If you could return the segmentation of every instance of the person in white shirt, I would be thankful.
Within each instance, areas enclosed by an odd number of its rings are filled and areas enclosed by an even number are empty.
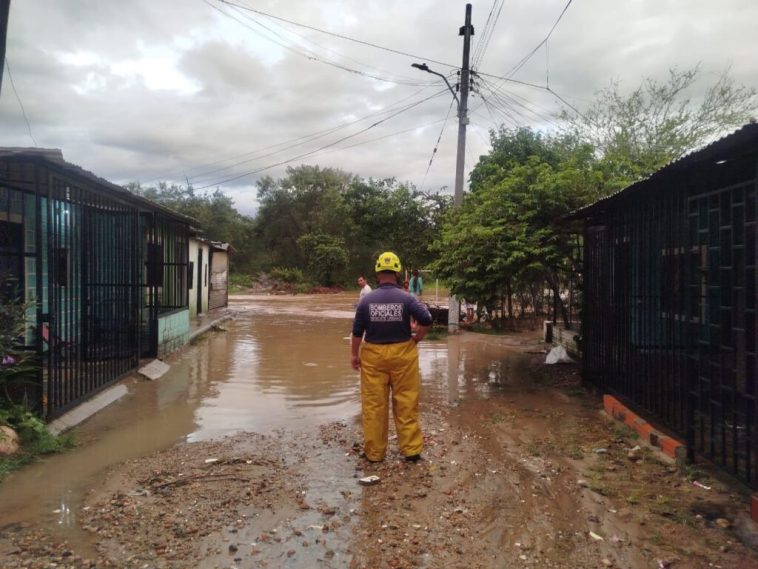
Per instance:
[[[358,277],[357,283],[360,288],[359,302],[367,294],[371,292],[372,290],[371,286],[367,282],[364,276],[362,275]]]

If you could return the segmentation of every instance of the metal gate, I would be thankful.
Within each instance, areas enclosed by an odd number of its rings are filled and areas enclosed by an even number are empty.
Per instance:
[[[689,283],[691,333],[694,348],[691,353],[692,369],[688,393],[689,427],[687,439],[700,453],[744,480],[754,481],[756,477],[756,424],[756,204],[755,181],[746,183],[695,196],[688,200],[688,218],[692,245],[689,257],[692,267]]]
[[[614,395],[687,442],[688,446],[739,478],[755,486],[758,449],[756,418],[756,180],[687,196],[684,191],[656,192],[625,206],[609,209],[596,224],[585,227],[584,273],[583,356],[585,380]]]

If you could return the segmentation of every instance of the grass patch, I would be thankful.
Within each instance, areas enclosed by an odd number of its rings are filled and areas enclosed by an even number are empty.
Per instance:
[[[488,415],[488,419],[490,423],[494,424],[503,423],[509,417],[505,414],[500,412],[493,412]]]
[[[229,276],[229,293],[233,294],[236,293],[243,292],[251,288],[253,280],[253,275],[232,273]]]
[[[615,421],[611,427],[611,432],[613,439],[617,442],[623,442],[629,440],[636,440],[639,438],[639,434],[633,429],[627,425],[621,422]]]
[[[544,457],[548,458],[555,455],[556,451],[556,448],[553,442],[549,441],[538,441],[528,443],[526,448],[529,453],[533,456]]]
[[[0,457],[0,482],[4,480],[7,475],[14,471],[18,470],[27,465],[39,460],[41,456],[60,453],[68,449],[75,447],[76,443],[73,435],[67,434],[56,436],[46,433],[29,442],[23,441],[20,451],[13,455]]]
[[[710,477],[700,468],[696,465],[689,463],[685,465],[685,476],[687,480],[691,482],[696,480],[703,483],[707,484]]]
[[[446,327],[440,326],[433,326],[427,333],[425,337],[426,340],[437,340],[448,337],[448,331]]]
[[[42,455],[59,453],[75,446],[75,440],[72,434],[66,434],[59,436],[54,436],[48,432],[45,423],[30,410],[20,405],[10,405],[0,409],[0,423],[12,427],[19,435],[20,449],[16,454],[7,456],[0,456],[0,482],[11,472],[19,469],[26,465],[39,459]]]
[[[577,446],[573,446],[568,448],[565,453],[568,458],[575,460],[580,460],[584,458],[584,453],[581,448],[582,447]]]

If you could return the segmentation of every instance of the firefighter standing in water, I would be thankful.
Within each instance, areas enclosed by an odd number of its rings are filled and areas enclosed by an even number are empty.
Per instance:
[[[419,403],[420,380],[417,343],[423,339],[432,323],[432,318],[426,306],[398,286],[397,275],[402,269],[400,259],[393,252],[385,252],[377,259],[375,267],[378,285],[376,289],[362,298],[357,307],[353,326],[351,366],[361,372],[361,395],[365,458],[371,462],[380,462],[385,458],[388,442],[389,397],[392,393],[392,406],[399,447],[406,460],[414,462],[421,458],[423,438],[419,423]],[[411,316],[418,322],[415,335],[411,334]]]

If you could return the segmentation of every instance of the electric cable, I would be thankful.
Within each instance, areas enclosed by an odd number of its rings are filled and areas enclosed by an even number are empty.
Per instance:
[[[415,81],[407,77],[391,73],[356,59],[339,51],[323,45],[299,33],[292,29],[289,29],[274,19],[267,16],[270,23],[278,28],[284,33],[299,38],[300,42],[305,42],[314,46],[319,49],[329,52],[366,68],[373,69],[386,75],[397,77],[401,77],[404,82],[413,83]],[[234,7],[239,13],[243,13],[243,9]],[[303,49],[310,49],[303,45]],[[246,17],[252,17],[247,14]],[[243,1],[247,4],[247,0]]]
[[[243,6],[229,0],[217,0],[217,1],[231,6],[235,6],[247,10],[278,20],[300,27],[308,29],[345,40],[382,50],[399,55],[434,63],[452,68],[458,68],[459,66],[410,53],[380,45],[321,29],[271,14],[262,11],[248,6]]]
[[[247,162],[243,161],[212,171],[203,171],[203,169],[215,166],[231,160],[237,160],[244,157],[261,158],[260,153],[274,148],[281,147],[279,151],[283,151],[297,146],[303,143],[317,139],[367,119],[390,112],[404,102],[425,91],[429,87],[425,87],[392,103],[382,110],[364,115],[356,119],[326,129],[322,129],[302,136],[296,137],[250,151],[191,167],[167,176],[163,176],[147,180],[146,184],[167,179],[173,179],[177,177],[185,177],[200,178],[216,171],[220,171]]]
[[[423,103],[448,92],[447,88],[421,100],[409,105],[387,117],[384,118],[359,131],[343,137],[339,139],[314,150],[303,153],[285,160],[280,161],[269,165],[220,180],[194,189],[200,190],[226,183],[282,165],[314,154],[320,151],[334,146],[342,142],[365,132]]]
[[[5,61],[5,65],[8,76],[14,93],[18,102],[24,119],[27,127],[29,136],[33,142],[35,147],[39,146],[38,145],[36,140],[32,133],[30,122],[25,111],[24,106],[16,88],[11,71],[9,60],[6,54]]]
[[[451,101],[441,129],[431,155],[429,161],[427,168],[420,187],[422,192],[424,187],[426,179],[432,165],[435,156],[438,150],[438,147],[447,124],[455,99],[451,99]]]
[[[253,153],[247,153],[248,158],[229,164],[225,166],[202,172],[197,173],[191,176],[192,180],[197,183],[204,183],[203,179],[208,177],[212,174],[228,170],[246,163],[275,155],[298,146],[317,140],[344,128],[351,126],[372,117],[380,116],[391,112],[396,109],[398,104],[393,104],[392,106],[377,112],[369,114],[335,127],[318,132],[313,135],[298,138],[294,140],[293,144],[283,147],[284,142],[267,148],[282,147],[273,151],[265,154]],[[425,89],[422,89],[414,94],[418,94]],[[406,100],[411,97],[406,97],[400,101]]]
[[[571,4],[573,0],[568,0],[562,11],[557,19],[544,39],[540,42],[509,71],[506,75],[506,77],[510,77],[522,68],[526,63],[538,50],[543,45],[545,45],[554,31]]]
[[[429,83],[425,83],[406,81],[397,81],[348,67],[339,63],[326,59],[322,58],[311,52],[302,52],[292,46],[277,40],[260,32],[233,15],[220,9],[212,4],[207,0],[202,0],[208,5],[219,12],[255,33],[259,36],[299,56],[355,74],[364,76],[375,80],[403,85],[420,86],[429,85]],[[276,36],[280,37],[282,36],[258,20],[247,18],[252,22]],[[229,3],[231,6],[239,8],[238,5]]]
[[[482,47],[478,54],[474,58],[474,63],[472,64],[472,68],[478,68],[484,58],[484,56],[494,33],[495,28],[499,19],[506,0],[500,0],[500,4],[491,26],[488,31],[486,24],[485,25],[485,30],[480,43]],[[499,0],[494,0],[492,10],[491,8],[490,15],[498,1]],[[489,16],[488,21],[489,23]]]

